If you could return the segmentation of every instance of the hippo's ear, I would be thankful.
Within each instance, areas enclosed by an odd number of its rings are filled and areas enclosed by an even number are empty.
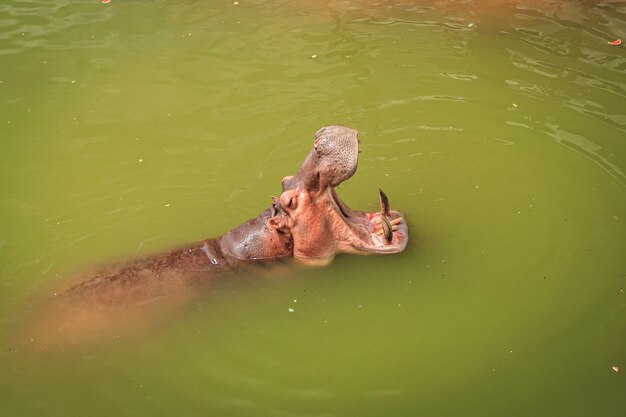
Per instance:
[[[283,192],[287,190],[292,188],[292,181],[294,177],[295,176],[287,176],[283,178],[281,182]]]

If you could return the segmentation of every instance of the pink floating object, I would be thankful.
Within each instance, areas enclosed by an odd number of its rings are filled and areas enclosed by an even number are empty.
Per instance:
[[[617,39],[617,40],[610,42],[608,42],[608,44],[613,45],[620,45],[622,43],[621,39]]]
[[[106,4],[110,3],[111,0],[102,0],[102,3]]]

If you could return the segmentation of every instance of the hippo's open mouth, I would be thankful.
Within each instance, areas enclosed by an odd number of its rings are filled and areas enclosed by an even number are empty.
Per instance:
[[[286,177],[283,181],[283,191],[280,198],[280,206],[288,214],[294,246],[294,257],[303,260],[330,261],[335,254],[340,252],[370,254],[387,254],[400,252],[405,249],[408,239],[408,228],[400,213],[389,209],[389,202],[383,191],[379,189],[379,196],[381,208],[379,212],[365,212],[351,209],[340,199],[335,189],[339,185],[354,175],[357,167],[359,148],[358,134],[356,130],[340,126],[328,126],[317,131],[313,148],[294,177]]]
[[[365,212],[349,208],[340,198],[334,188],[329,188],[328,190],[340,219],[345,223],[351,233],[346,230],[337,238],[345,242],[346,246],[342,248],[345,252],[361,253],[366,252],[386,254],[397,253],[404,250],[408,241],[408,227],[400,212],[389,210],[389,202],[383,191],[379,189],[379,195],[381,203],[381,210],[377,212]]]

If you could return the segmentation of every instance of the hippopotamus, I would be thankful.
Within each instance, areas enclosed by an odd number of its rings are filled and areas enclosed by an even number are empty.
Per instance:
[[[392,254],[405,250],[408,238],[408,227],[401,214],[390,209],[388,197],[379,189],[380,211],[371,213],[350,209],[338,196],[336,187],[353,176],[357,168],[360,141],[356,129],[340,126],[326,126],[316,132],[313,147],[294,176],[283,177],[281,197],[272,197],[272,204],[258,216],[229,231],[220,237],[208,239],[164,253],[150,256],[118,266],[74,286],[67,293],[73,296],[90,296],[99,299],[107,299],[113,302],[140,296],[147,297],[170,280],[192,282],[201,282],[214,276],[261,264],[293,258],[296,262],[311,265],[327,265],[338,253],[375,254]]]
[[[282,189],[279,197],[273,197],[270,206],[254,218],[216,238],[208,239],[163,253],[152,255],[111,267],[63,291],[54,294],[55,312],[45,311],[39,334],[41,338],[51,329],[69,334],[74,339],[82,332],[102,333],[98,328],[110,327],[118,334],[120,322],[128,323],[130,306],[178,304],[203,285],[209,285],[215,277],[231,275],[238,271],[250,272],[269,271],[268,265],[283,264],[290,260],[297,264],[326,265],[339,253],[369,254],[392,254],[404,251],[408,240],[408,227],[400,212],[390,210],[389,200],[383,191],[379,189],[380,211],[366,212],[350,209],[338,196],[336,187],[353,176],[357,168],[360,141],[356,129],[340,126],[327,126],[316,131],[313,147],[295,174],[282,179]],[[123,311],[116,317],[111,311]]]

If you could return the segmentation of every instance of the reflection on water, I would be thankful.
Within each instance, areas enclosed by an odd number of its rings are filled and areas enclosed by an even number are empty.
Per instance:
[[[448,1],[376,0],[198,2],[194,1],[75,1],[6,0],[0,6],[0,360],[4,415],[124,415],[212,414],[221,415],[520,415],[625,415],[624,254],[626,250],[626,111],[626,48],[606,43],[623,37],[625,6],[621,1]],[[34,333],[16,340],[8,331],[20,325],[34,302],[86,268],[139,256],[219,234],[258,214],[280,190],[280,180],[298,167],[318,127],[334,123],[355,126],[362,140],[358,173],[339,191],[350,207],[369,210],[376,206],[375,188],[382,187],[410,223],[412,234],[406,253],[391,257],[339,257],[327,268],[293,271],[278,281],[226,281],[151,332],[117,335],[115,323],[131,319],[123,314],[108,317],[113,337],[100,337],[97,346],[48,351]]]
[[[555,139],[557,143],[561,143],[571,147],[582,154],[588,157],[600,166],[609,174],[618,180],[624,185],[626,185],[624,181],[626,178],[624,172],[618,167],[610,162],[599,153],[603,148],[582,136],[560,129],[560,126],[547,123],[546,126],[551,130],[547,134]]]

